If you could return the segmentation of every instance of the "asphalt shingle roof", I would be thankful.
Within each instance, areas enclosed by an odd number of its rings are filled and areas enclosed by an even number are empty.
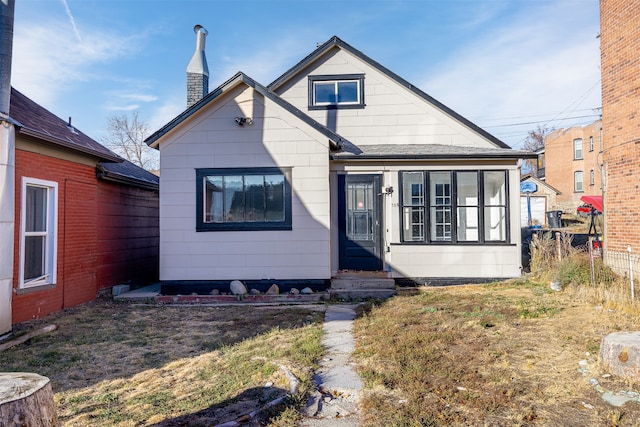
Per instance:
[[[65,148],[89,154],[104,160],[119,162],[123,160],[110,150],[72,126],[46,109],[12,87],[10,102],[10,117],[19,123],[18,132],[22,134],[31,136]]]
[[[332,158],[337,160],[372,159],[441,159],[462,158],[519,158],[536,157],[531,153],[504,148],[489,148],[457,146],[438,144],[387,144],[383,145],[357,145],[362,152],[358,154],[343,151],[341,152],[335,152],[331,154]]]
[[[157,189],[159,185],[159,177],[122,158],[104,146],[38,104],[12,87],[10,103],[10,116],[16,125],[18,134],[29,136],[43,142],[49,143],[67,150],[75,151],[97,157],[100,161],[97,167],[100,178],[150,189]]]

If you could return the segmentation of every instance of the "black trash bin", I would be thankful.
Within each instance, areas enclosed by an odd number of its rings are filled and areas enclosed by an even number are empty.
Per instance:
[[[558,210],[553,210],[555,211],[547,211],[546,214],[547,218],[547,222],[550,228],[560,228],[562,227],[562,223],[561,219],[562,215],[562,211]]]

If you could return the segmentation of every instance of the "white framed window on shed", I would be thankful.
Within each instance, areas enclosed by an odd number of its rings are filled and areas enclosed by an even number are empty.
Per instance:
[[[23,177],[21,191],[20,247],[19,287],[24,289],[39,286],[56,284],[58,189],[58,183],[33,178]]]
[[[581,171],[575,171],[574,174],[574,192],[583,192],[583,172]]]
[[[583,159],[583,141],[581,138],[577,138],[575,139],[574,140],[574,160],[579,160]]]
[[[327,75],[309,76],[309,109],[332,109],[355,108],[364,108],[364,75],[360,74],[352,74],[350,75]]]

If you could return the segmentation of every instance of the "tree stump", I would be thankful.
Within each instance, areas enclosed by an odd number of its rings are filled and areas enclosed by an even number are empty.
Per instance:
[[[10,372],[8,373],[0,373],[0,426],[7,427],[56,427],[60,426],[57,416],[50,381],[47,377],[42,376],[32,373]]]

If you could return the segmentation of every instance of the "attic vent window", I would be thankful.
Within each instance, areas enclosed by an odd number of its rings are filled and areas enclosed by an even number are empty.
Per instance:
[[[314,110],[323,109],[364,108],[364,75],[359,74],[355,75],[331,75],[309,76],[309,109]]]

